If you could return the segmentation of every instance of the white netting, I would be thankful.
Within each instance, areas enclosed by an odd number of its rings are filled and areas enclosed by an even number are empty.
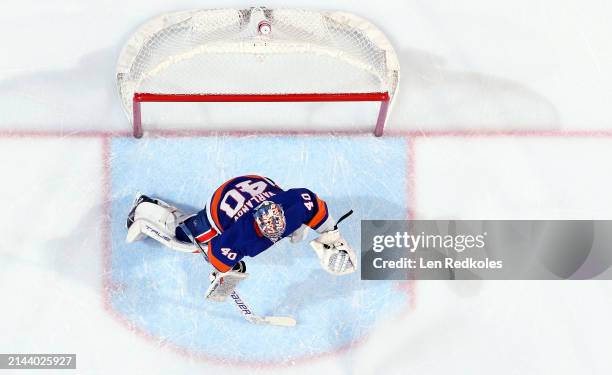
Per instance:
[[[130,39],[122,51],[118,64],[118,85],[123,105],[130,119],[132,115],[132,100],[134,93],[185,94],[252,94],[388,92],[392,99],[397,88],[399,77],[399,64],[393,49],[384,35],[370,23],[351,14],[336,12],[283,9],[250,8],[241,9],[194,10],[163,15],[147,22]],[[267,36],[259,32],[258,26],[262,21],[270,23],[271,31]]]

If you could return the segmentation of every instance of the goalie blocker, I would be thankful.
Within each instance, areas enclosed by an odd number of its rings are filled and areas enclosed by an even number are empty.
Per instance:
[[[273,246],[277,242],[288,236],[293,244],[304,239],[309,228],[322,234],[310,243],[318,257],[321,265],[326,271],[334,275],[345,275],[356,271],[356,255],[340,234],[328,212],[327,204],[309,189],[301,188],[284,190],[269,178],[255,175],[235,177],[221,185],[213,194],[206,207],[196,214],[188,215],[168,203],[142,195],[137,197],[128,216],[128,227],[127,242],[133,242],[148,236],[174,250],[185,252],[202,252],[208,261],[215,269],[211,275],[211,282],[206,297],[211,300],[222,301],[228,297],[241,281],[247,278],[243,257],[254,257]]]

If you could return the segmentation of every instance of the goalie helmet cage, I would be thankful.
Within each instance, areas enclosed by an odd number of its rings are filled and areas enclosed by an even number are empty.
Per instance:
[[[289,9],[248,8],[244,9],[215,9],[186,11],[161,15],[145,23],[131,37],[121,52],[117,68],[117,81],[122,105],[133,126],[133,135],[138,138],[143,135],[141,102],[380,102],[374,134],[381,137],[399,81],[399,63],[391,45],[383,33],[366,20],[346,12]]]

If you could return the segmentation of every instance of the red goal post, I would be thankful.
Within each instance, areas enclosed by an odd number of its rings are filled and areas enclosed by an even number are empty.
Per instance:
[[[383,135],[386,120],[388,112],[390,97],[387,92],[373,92],[371,93],[335,93],[323,94],[312,93],[304,94],[165,94],[143,93],[135,93],[133,99],[133,136],[140,139],[143,135],[141,108],[141,102],[206,102],[210,103],[219,102],[329,102],[381,102],[374,131],[374,135],[378,137]]]
[[[139,139],[144,133],[141,102],[181,103],[296,102],[380,102],[373,134],[381,137],[399,82],[399,63],[392,47],[384,35],[369,22],[349,13],[286,9],[248,8],[238,9],[197,10],[163,15],[147,22],[129,39],[119,59],[117,76],[120,95],[124,109],[133,126],[133,135]]]

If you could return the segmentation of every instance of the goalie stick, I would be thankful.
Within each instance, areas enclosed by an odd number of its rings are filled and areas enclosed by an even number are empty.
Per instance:
[[[286,316],[260,316],[252,313],[252,311],[248,305],[244,302],[238,294],[235,289],[230,295],[235,305],[245,319],[250,322],[256,324],[266,325],[287,326],[285,327],[295,326],[297,322],[294,318]]]
[[[235,289],[230,295],[234,304],[245,320],[253,324],[268,325],[283,326],[288,327],[295,326],[297,322],[294,318],[286,316],[262,316],[254,314],[251,309],[242,299]],[[197,247],[199,252],[203,256],[207,263],[210,263],[207,255],[194,238],[186,226],[181,225],[183,230]]]

